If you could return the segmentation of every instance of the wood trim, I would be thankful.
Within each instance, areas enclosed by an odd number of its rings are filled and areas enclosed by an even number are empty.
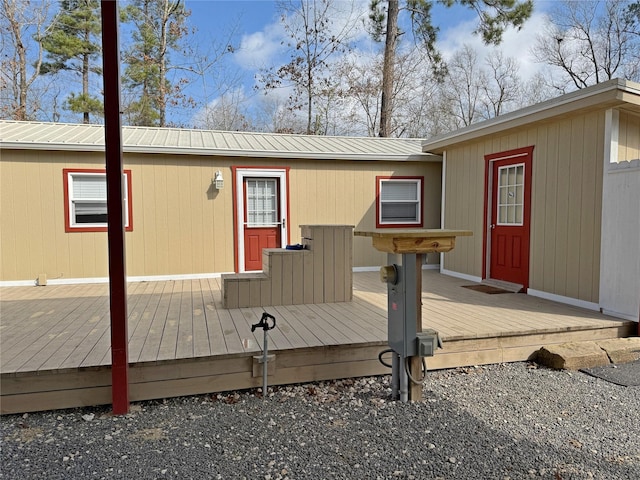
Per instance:
[[[525,237],[527,241],[527,250],[528,254],[524,260],[526,264],[526,281],[524,285],[524,290],[526,293],[529,282],[529,263],[531,236],[531,222],[532,172],[532,167],[533,153],[535,146],[531,146],[485,155],[484,206],[482,260],[482,279],[488,278],[489,262],[488,263],[489,241],[490,236],[489,225],[492,206],[494,186],[491,181],[493,162],[498,161],[516,159],[521,160],[525,165],[524,211],[523,216],[524,221]]]
[[[107,232],[108,227],[76,227],[72,226],[70,220],[69,197],[69,174],[78,173],[104,174],[106,179],[106,169],[91,169],[69,168],[63,168],[63,175],[64,214],[65,228],[65,233]],[[127,183],[127,199],[128,223],[125,227],[125,231],[129,232],[133,231],[132,181],[132,173],[130,169],[123,170]]]
[[[237,165],[231,167],[232,173],[233,217],[234,239],[234,269],[235,273],[242,273],[240,267],[240,220],[238,217],[238,190],[237,185],[239,170],[251,170],[284,173],[284,186],[279,184],[279,198],[281,195],[282,187],[286,188],[284,202],[284,217],[287,223],[285,227],[286,231],[286,243],[290,243],[290,196],[289,179],[290,167],[286,166],[249,166]],[[280,197],[278,207],[281,208]]]

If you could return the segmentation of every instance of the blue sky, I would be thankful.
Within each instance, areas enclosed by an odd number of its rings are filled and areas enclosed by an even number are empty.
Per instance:
[[[274,0],[185,0],[186,7],[191,10],[190,24],[196,27],[198,41],[200,45],[214,44],[222,40],[233,30],[234,34],[233,42],[236,49],[234,53],[225,57],[224,63],[219,65],[219,71],[226,75],[241,78],[240,82],[245,96],[257,95],[253,89],[256,74],[260,68],[283,65],[287,60],[289,53],[282,43],[286,38],[279,20],[277,4]],[[472,33],[478,23],[476,13],[466,8],[457,6],[448,9],[435,2],[432,15],[440,30],[438,46],[446,57],[467,44],[477,48],[481,54],[487,50],[478,37]],[[534,16],[529,20],[521,32],[507,31],[501,48],[506,56],[512,56],[518,58],[521,64],[521,75],[526,78],[536,72],[539,67],[528,55],[528,47],[532,42],[544,23],[544,12],[550,8],[554,0],[536,0]],[[359,47],[365,49],[382,49],[382,45],[372,43],[368,37],[363,34]],[[369,0],[361,0],[362,13],[366,16]],[[208,101],[215,101],[215,93],[211,91],[205,94]],[[344,4],[348,2],[336,2]]]

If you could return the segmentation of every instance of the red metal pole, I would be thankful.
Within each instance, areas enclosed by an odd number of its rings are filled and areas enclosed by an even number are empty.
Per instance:
[[[119,41],[118,36],[118,3],[113,0],[101,0],[104,96],[105,114],[105,147],[107,190],[110,298],[112,375],[112,397],[113,413],[119,415],[129,413],[128,363],[127,299],[126,280],[125,230],[123,208],[123,173],[120,107]]]

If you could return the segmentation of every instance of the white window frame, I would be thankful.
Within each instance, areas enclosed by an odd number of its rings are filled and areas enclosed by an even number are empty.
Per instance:
[[[525,163],[518,163],[516,164],[511,164],[500,167],[498,167],[498,183],[496,186],[496,205],[497,209],[496,214],[496,225],[501,226],[524,226],[524,212],[525,204],[524,193],[525,183],[526,167]],[[522,182],[520,183],[508,184],[504,186],[500,185],[501,171],[506,170],[515,169],[516,173],[518,167],[522,167]],[[512,203],[500,203],[500,188],[508,188],[512,187],[516,190],[514,202]],[[500,221],[500,217],[501,207],[508,207],[510,206],[514,207],[514,220],[512,221],[507,217],[507,221]],[[520,203],[518,203],[517,196],[517,188],[520,187],[522,192],[522,199]],[[520,207],[521,219],[519,222],[515,220],[518,206]]]
[[[106,172],[102,171],[91,171],[81,170],[75,171],[71,170],[66,172],[67,179],[66,186],[67,190],[66,194],[68,203],[67,208],[68,215],[67,224],[70,231],[99,231],[106,230],[108,226],[107,222],[87,223],[79,223],[76,221],[75,208],[76,203],[85,202],[104,203],[106,208],[107,199],[105,193],[105,198],[79,199],[75,198],[74,193],[74,178],[83,177],[102,177],[106,181]],[[130,172],[126,170],[123,174],[123,190],[124,200],[123,204],[125,224],[125,229],[131,229],[130,215],[129,196]]]
[[[413,226],[420,227],[423,225],[423,177],[389,178],[378,177],[378,210],[377,227]],[[417,205],[417,218],[413,221],[391,221],[383,219],[383,203],[410,203],[406,200],[396,201],[383,201],[382,194],[383,184],[392,182],[410,183],[414,183],[416,187],[416,195],[417,199],[413,202]]]

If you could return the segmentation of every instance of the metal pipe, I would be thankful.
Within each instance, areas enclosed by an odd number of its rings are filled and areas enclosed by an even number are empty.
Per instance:
[[[392,391],[392,400],[399,400],[399,383],[400,361],[399,356],[396,352],[392,352],[392,377],[391,381]]]
[[[405,403],[408,402],[409,387],[408,385],[409,381],[405,368],[399,368],[400,401]],[[398,364],[403,364],[406,358],[400,358]]]
[[[267,391],[268,364],[268,330],[264,328],[263,363],[263,401],[266,399]]]

